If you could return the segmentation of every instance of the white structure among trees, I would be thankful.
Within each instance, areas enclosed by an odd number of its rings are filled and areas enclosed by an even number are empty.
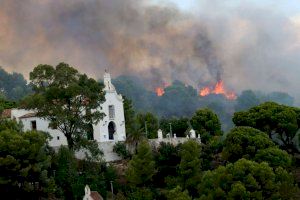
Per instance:
[[[123,105],[123,99],[121,95],[117,94],[115,88],[111,82],[111,78],[109,73],[104,73],[104,82],[105,100],[99,109],[105,116],[98,123],[93,125],[93,130],[89,136],[89,139],[93,139],[99,142],[110,142],[125,141],[126,137],[125,126],[124,110]],[[17,120],[18,122],[21,121],[24,127],[24,131],[31,130],[36,130],[48,132],[52,138],[49,142],[49,146],[56,147],[62,145],[67,145],[67,140],[63,133],[57,129],[53,129],[49,128],[49,122],[36,116],[34,111],[30,110],[18,109],[11,109],[11,118]]]

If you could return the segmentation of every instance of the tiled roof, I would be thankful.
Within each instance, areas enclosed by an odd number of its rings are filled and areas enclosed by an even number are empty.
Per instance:
[[[90,196],[95,200],[103,200],[102,196],[96,191],[91,191],[91,192]]]
[[[7,109],[3,110],[3,111],[1,115],[1,117],[6,118],[11,118],[11,109]]]
[[[18,118],[27,118],[36,117],[36,113],[28,113],[24,115]]]

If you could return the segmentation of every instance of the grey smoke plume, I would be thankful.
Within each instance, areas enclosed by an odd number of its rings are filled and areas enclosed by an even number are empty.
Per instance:
[[[288,92],[294,96],[300,97],[298,86],[300,82],[298,77],[300,64],[299,55],[300,39],[298,35],[300,31],[300,20],[289,18],[268,8],[258,8],[251,5],[243,4],[234,9],[226,7],[225,3],[214,1],[203,0],[205,6],[199,9],[197,13],[184,13],[173,5],[164,4],[163,6],[151,5],[145,0],[67,0],[63,1],[45,0],[0,0],[0,63],[6,70],[22,72],[26,76],[37,65],[43,63],[55,65],[62,61],[78,67],[80,71],[98,78],[102,76],[104,69],[108,68],[114,76],[122,74],[132,74],[141,76],[150,89],[165,82],[170,82],[177,79],[197,87],[223,79],[227,86],[238,91],[246,89],[256,89],[270,91],[278,90]]]

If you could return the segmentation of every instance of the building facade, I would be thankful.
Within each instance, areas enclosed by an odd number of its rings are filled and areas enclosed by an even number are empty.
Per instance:
[[[109,143],[114,143],[118,141],[125,141],[126,137],[124,112],[123,101],[122,95],[118,94],[115,88],[111,82],[111,78],[109,73],[104,73],[104,80],[105,102],[102,103],[100,108],[98,108],[100,112],[104,113],[106,115],[98,123],[93,125],[93,139],[100,143],[104,142]],[[67,140],[63,133],[56,129],[49,128],[49,121],[36,117],[35,112],[31,110],[17,109],[11,109],[11,119],[14,119],[23,124],[24,131],[32,130],[36,130],[48,132],[52,138],[49,142],[49,145],[53,147],[58,147],[62,145],[67,145]]]

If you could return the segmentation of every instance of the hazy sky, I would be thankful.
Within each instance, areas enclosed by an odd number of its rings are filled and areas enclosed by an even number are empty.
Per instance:
[[[222,78],[227,88],[240,92],[246,89],[261,90],[268,92],[275,91],[287,92],[296,98],[300,103],[300,2],[296,0],[186,0],[179,1],[173,0],[54,0],[0,0],[0,65],[7,71],[16,71],[22,73],[27,77],[30,71],[39,64],[48,64],[55,65],[63,61],[77,67],[80,71],[96,78],[101,78],[105,68],[108,68],[114,77],[121,74],[133,74],[141,77],[150,89],[177,79],[198,88],[214,83]]]
[[[226,4],[229,7],[233,7],[231,8],[237,7],[244,3],[250,3],[253,5],[264,8],[265,7],[271,7],[272,9],[282,13],[288,16],[300,15],[300,1],[298,0],[210,0],[213,1],[218,2],[222,2],[222,4]],[[195,11],[204,4],[205,4],[205,2],[200,0],[164,0],[167,2],[171,2],[177,5],[182,9],[186,11]],[[160,0],[152,0],[158,3],[162,1]]]

